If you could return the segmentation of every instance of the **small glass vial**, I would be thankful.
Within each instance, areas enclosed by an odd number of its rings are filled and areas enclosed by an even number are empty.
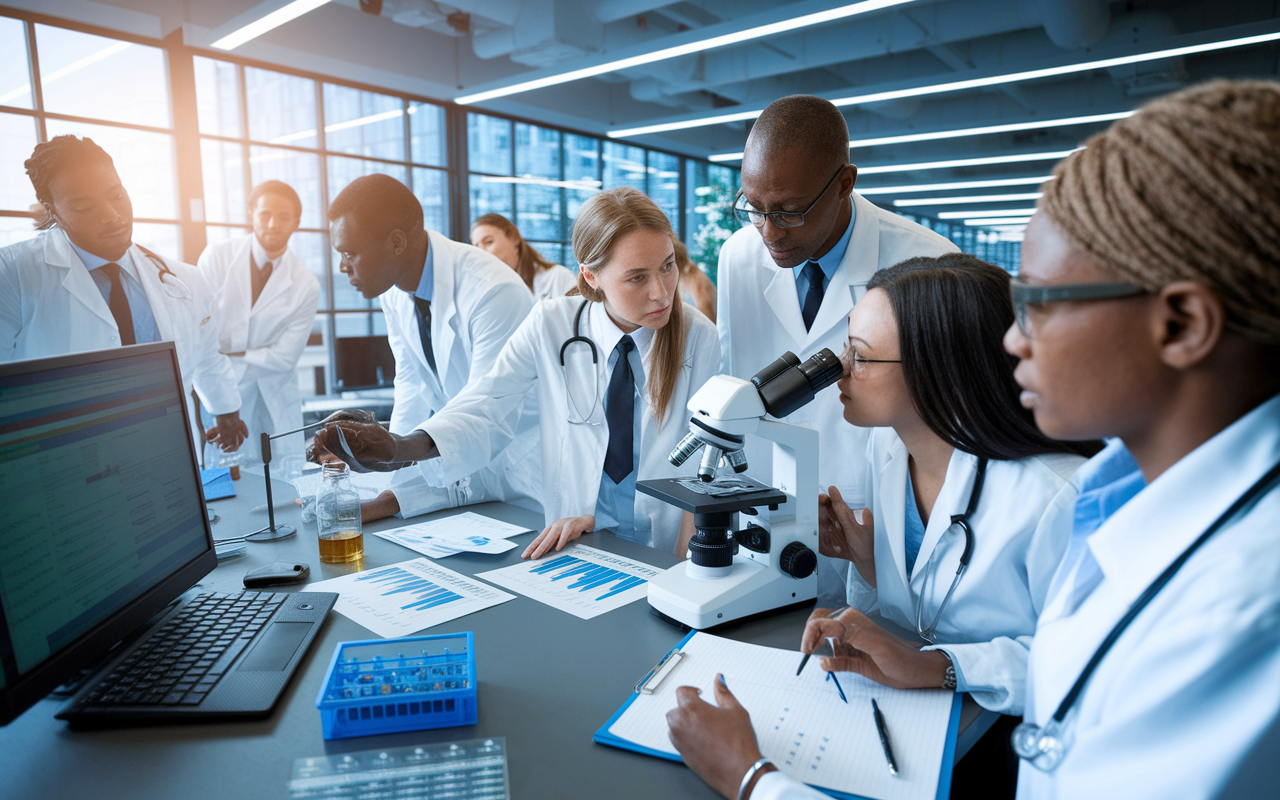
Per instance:
[[[319,561],[326,563],[344,563],[358,560],[363,557],[363,541],[359,493],[352,487],[347,465],[339,462],[323,465],[316,505],[316,514],[319,537]]]

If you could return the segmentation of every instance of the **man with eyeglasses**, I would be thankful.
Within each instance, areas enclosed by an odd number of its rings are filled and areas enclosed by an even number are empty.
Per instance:
[[[847,335],[847,317],[874,272],[912,257],[937,255],[958,250],[948,239],[870,203],[853,190],[858,169],[849,163],[848,130],[842,113],[826,99],[798,94],[773,102],[756,121],[747,140],[742,168],[742,189],[735,201],[735,214],[745,225],[724,244],[719,255],[717,324],[721,340],[724,372],[748,379],[787,349],[805,359],[824,347],[840,353]],[[820,431],[819,478],[823,489],[835,485],[852,508],[865,506],[867,432],[844,422],[837,392],[827,392],[785,419]],[[752,476],[770,480],[770,451],[757,439],[746,447]],[[843,583],[824,561],[818,577],[820,596],[843,591]]]

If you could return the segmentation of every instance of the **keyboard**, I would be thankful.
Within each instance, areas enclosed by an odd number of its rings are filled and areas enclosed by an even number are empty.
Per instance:
[[[85,698],[88,702],[101,705],[192,705],[201,702],[258,630],[262,628],[287,597],[285,593],[245,593],[241,594],[208,594],[198,596],[101,680]]]
[[[103,677],[83,688],[57,717],[75,722],[206,717],[261,717],[269,713],[338,597],[331,593],[277,593],[248,591],[241,593],[203,593],[184,602],[157,626],[102,671]]]

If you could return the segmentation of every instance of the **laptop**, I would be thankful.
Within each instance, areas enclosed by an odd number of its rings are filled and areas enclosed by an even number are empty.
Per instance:
[[[269,715],[336,601],[336,593],[200,593],[189,591],[217,565],[174,344],[163,342],[66,356],[0,364],[0,493],[7,513],[0,529],[0,724],[7,724],[55,688],[102,660],[104,666],[78,690],[56,717],[76,723],[101,725],[166,720],[262,718]]]

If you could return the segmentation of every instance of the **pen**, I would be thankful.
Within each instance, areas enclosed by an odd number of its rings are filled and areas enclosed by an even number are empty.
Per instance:
[[[797,678],[800,675],[806,665],[812,654],[812,653],[808,654],[804,654],[796,673]],[[848,606],[844,606],[829,613],[826,618],[830,619],[834,618],[848,608]],[[833,648],[833,655],[834,653],[834,646]]]
[[[829,671],[826,678],[834,682],[842,700],[847,704],[848,704],[847,698],[834,673]]]
[[[899,774],[896,763],[888,738],[884,717],[878,706],[874,697],[871,702],[875,724],[889,769],[890,774],[895,776]]]

